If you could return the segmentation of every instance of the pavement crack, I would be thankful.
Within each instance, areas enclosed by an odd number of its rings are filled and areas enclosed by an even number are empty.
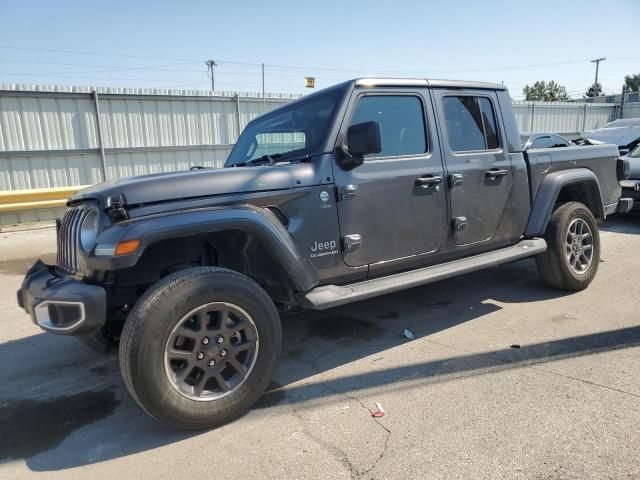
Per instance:
[[[349,473],[352,479],[360,479],[360,474],[351,462],[347,454],[341,449],[327,442],[323,439],[315,434],[306,427],[306,421],[300,411],[294,407],[292,407],[293,414],[298,420],[301,426],[301,432],[315,443],[327,451],[342,464]]]
[[[295,407],[293,410],[294,414],[303,426],[303,433],[316,442],[334,454],[349,471],[352,479],[360,479],[365,475],[372,471],[383,459],[387,452],[392,431],[380,421],[380,419],[372,416],[372,410],[358,397],[331,387],[323,382],[320,386],[331,392],[346,399],[355,401],[369,414],[374,421],[385,433],[385,438],[383,447],[373,462],[364,471],[359,471],[351,462],[346,452],[328,443],[311,433],[304,427],[305,419]],[[298,360],[299,362],[310,366],[316,374],[323,374],[316,363],[319,359],[331,352],[335,345],[334,345],[310,361]]]

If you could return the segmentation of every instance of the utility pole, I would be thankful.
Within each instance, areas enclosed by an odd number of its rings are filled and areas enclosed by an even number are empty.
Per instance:
[[[265,67],[264,63],[261,64],[262,74],[262,89],[263,105],[266,101],[265,96]]]
[[[626,92],[627,87],[625,83],[622,88],[622,92],[618,118],[624,118],[624,108]]]
[[[218,65],[217,64],[214,60],[210,59],[205,62],[207,66],[208,70],[207,73],[211,80],[211,92],[215,91],[215,86],[214,67]]]
[[[595,81],[594,86],[594,97],[597,96],[598,77],[599,67],[599,63],[606,60],[606,57],[602,57],[592,60],[591,59],[591,63],[596,63]]]

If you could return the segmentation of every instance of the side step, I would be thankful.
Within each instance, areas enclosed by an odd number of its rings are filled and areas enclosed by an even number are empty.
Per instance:
[[[548,248],[544,239],[535,238],[521,241],[515,245],[498,250],[477,255],[441,264],[343,286],[333,285],[319,286],[308,292],[303,298],[303,306],[310,309],[322,310],[352,302],[366,299],[376,296],[434,282],[466,273],[532,256],[543,252]]]

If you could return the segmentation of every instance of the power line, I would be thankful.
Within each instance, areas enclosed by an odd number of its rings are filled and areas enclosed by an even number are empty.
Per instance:
[[[116,57],[154,59],[171,60],[195,63],[202,61],[202,59],[197,59],[181,57],[168,57],[114,53],[98,52],[75,50],[12,46],[8,45],[0,45],[0,49],[5,49],[62,53],[88,55],[95,55]],[[569,61],[544,63],[496,67],[497,66],[471,69],[437,70],[431,70],[431,73],[459,73],[483,71],[497,71],[519,69],[534,68],[550,66],[566,65],[580,63],[588,59],[578,59]],[[265,67],[289,70],[306,70],[349,73],[359,73],[367,71],[366,69],[349,69],[313,66],[283,65],[264,63]],[[216,62],[222,64],[239,65],[257,67],[261,67],[263,63],[233,61],[227,60],[215,59]],[[415,71],[411,71],[403,70],[404,73],[417,73],[424,74],[425,70]],[[386,70],[387,73],[401,72],[398,70]],[[614,57],[621,59],[622,57]],[[379,71],[382,73],[386,71]]]
[[[4,45],[0,45],[0,48],[7,49],[29,51],[36,51],[58,53],[62,53],[98,56],[106,56],[130,58],[139,58],[152,59],[171,60],[193,62],[202,61],[197,59],[171,57],[149,56],[142,55],[120,54],[116,53],[94,52],[73,50],[45,48],[23,47]]]
[[[150,59],[181,61],[193,63],[198,63],[202,61],[202,59],[198,59],[181,57],[170,57],[158,56],[138,55],[115,53],[99,52],[75,50],[45,48],[27,47],[23,47],[7,45],[0,45],[0,49],[4,49],[28,51],[32,51],[56,53],[62,53],[82,55],[100,56],[119,57],[127,58]],[[258,67],[262,64],[258,63],[254,63],[244,62],[215,60],[218,62],[236,65],[242,65]]]
[[[172,69],[166,67],[192,64],[192,62],[174,63],[172,64],[151,66],[135,67],[115,66],[105,65],[81,64],[77,63],[52,62],[30,61],[22,60],[0,59],[0,63],[17,63],[24,64],[47,65],[52,65],[97,68],[108,68],[105,70],[93,70],[85,72],[80,71],[72,72],[65,70],[65,72],[52,72],[55,73],[104,73],[122,71],[133,71],[148,70],[163,71],[194,72],[200,72],[200,70]],[[51,73],[42,72],[41,75],[46,75]]]
[[[258,78],[262,73],[262,68],[268,68],[269,78],[299,78],[299,75],[285,72],[305,71],[311,74],[315,72],[325,72],[315,77],[320,85],[331,82],[330,78],[338,78],[346,74],[357,76],[413,75],[428,79],[435,74],[463,74],[467,73],[534,69],[538,68],[577,64],[590,60],[582,59],[534,64],[513,65],[460,69],[441,69],[429,70],[429,74],[422,70],[383,70],[374,73],[366,69],[273,64],[267,64],[214,59],[210,59],[206,64],[214,87],[213,66],[219,67],[217,73],[232,76],[245,76]],[[160,71],[190,73],[202,73],[202,70],[169,68],[183,65],[198,64],[204,59],[142,55],[48,48],[27,47],[8,45],[0,45],[0,49],[39,52],[51,52],[78,55],[84,55],[138,59],[156,59],[180,62],[171,64],[133,67],[123,66],[20,60],[0,60],[1,62],[43,64],[76,67],[99,68],[105,70],[52,72],[48,73],[5,73],[5,75],[34,77],[39,76],[70,77],[82,74],[92,74],[122,71]],[[172,80],[163,80],[139,78],[129,78],[129,80],[148,82],[171,82]],[[638,61],[640,58],[630,57],[609,57],[615,61]],[[256,69],[252,71],[241,71],[224,68],[228,66],[235,66],[239,69]],[[113,77],[96,77],[105,80],[126,80]],[[209,61],[214,63],[209,68]],[[597,61],[596,70],[600,67]]]

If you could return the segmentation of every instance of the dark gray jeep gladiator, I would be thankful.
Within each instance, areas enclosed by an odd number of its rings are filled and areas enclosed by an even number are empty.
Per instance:
[[[74,335],[96,347],[119,342],[119,358],[124,381],[136,402],[154,418],[181,428],[198,429],[221,425],[245,411],[260,397],[272,380],[281,350],[280,313],[298,309],[325,309],[535,255],[541,276],[551,287],[573,291],[586,289],[597,272],[601,248],[596,220],[631,208],[630,200],[622,199],[617,170],[618,148],[612,145],[523,150],[509,94],[503,86],[476,82],[393,79],[361,79],[345,82],[290,103],[248,123],[222,169],[205,169],[143,176],[95,185],[71,196],[65,216],[58,224],[58,252],[55,266],[37,262],[26,275],[17,300],[38,326],[52,333]]]

